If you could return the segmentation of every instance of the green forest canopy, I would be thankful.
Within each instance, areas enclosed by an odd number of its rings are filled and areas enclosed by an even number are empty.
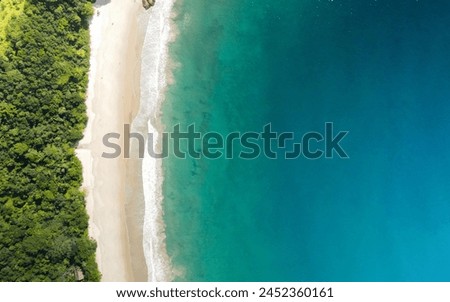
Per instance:
[[[86,121],[85,94],[87,86],[87,75],[89,67],[89,40],[88,21],[93,11],[91,2],[87,0],[0,0],[0,152],[0,281],[76,281],[79,270],[83,273],[85,281],[98,281],[100,276],[95,259],[96,244],[88,236],[88,217],[86,213],[84,194],[80,189],[82,181],[82,167],[73,150],[82,136]]]
[[[12,18],[16,18],[22,14],[24,8],[25,0],[1,0],[0,3],[0,56],[4,55],[4,53],[7,47],[6,34],[6,30],[8,25]]]

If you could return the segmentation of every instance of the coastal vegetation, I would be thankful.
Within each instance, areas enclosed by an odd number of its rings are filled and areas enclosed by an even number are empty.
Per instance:
[[[0,218],[0,281],[98,281],[100,276],[95,259],[96,244],[88,237],[88,217],[86,211],[84,195],[80,189],[82,181],[82,167],[75,154],[75,149],[80,139],[87,120],[85,102],[89,64],[89,41],[88,20],[93,13],[92,2],[85,0],[1,0],[0,19]]]
[[[0,3],[0,55],[4,54],[8,44],[6,40],[6,29],[9,22],[14,18],[20,16],[23,11],[25,2],[24,0],[1,0]]]

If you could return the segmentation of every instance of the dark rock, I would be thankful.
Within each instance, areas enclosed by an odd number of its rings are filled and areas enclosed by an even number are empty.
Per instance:
[[[154,6],[154,5],[156,1],[154,0],[142,0],[143,7],[147,10],[151,7]]]

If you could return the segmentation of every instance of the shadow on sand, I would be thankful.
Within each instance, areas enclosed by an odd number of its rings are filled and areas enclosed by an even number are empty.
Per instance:
[[[94,7],[98,8],[111,2],[111,0],[97,0],[96,2],[95,0]]]

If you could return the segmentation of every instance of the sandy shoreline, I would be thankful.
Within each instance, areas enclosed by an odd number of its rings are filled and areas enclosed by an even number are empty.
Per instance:
[[[162,131],[161,116],[161,105],[165,98],[166,89],[170,78],[171,72],[169,64],[169,56],[168,45],[174,37],[173,24],[172,24],[174,0],[157,1],[149,12],[148,26],[146,30],[141,61],[141,83],[140,90],[141,94],[139,111],[132,125],[132,131],[141,133],[146,138],[148,133],[153,133],[155,140],[153,140],[153,151],[160,148],[159,136]],[[166,250],[165,233],[162,204],[163,200],[162,189],[163,176],[162,167],[162,160],[151,157],[147,151],[148,145],[146,144],[143,160],[139,160],[144,203],[143,240],[144,253],[147,265],[149,281],[169,281],[173,279],[173,270]]]
[[[96,257],[103,281],[170,281],[173,277],[169,258],[166,252],[161,190],[163,178],[161,160],[149,157],[147,153],[142,160],[138,155],[138,147],[135,139],[131,140],[131,158],[124,160],[122,139],[125,124],[131,124],[131,132],[138,132],[147,137],[147,133],[154,132],[157,136],[161,129],[160,107],[163,100],[170,72],[168,65],[168,44],[171,39],[171,16],[174,0],[157,1],[154,7],[145,12],[140,0],[98,0],[95,5],[95,13],[90,25],[91,43],[91,52],[88,90],[86,103],[89,120],[83,138],[76,152],[83,165],[83,188],[86,192],[87,210],[89,217],[89,234],[97,243]],[[110,159],[102,157],[102,153],[113,151],[102,144],[104,135],[112,132],[120,134],[121,139],[113,141],[121,146],[122,152],[118,158]]]
[[[91,66],[89,78],[87,106],[89,120],[84,137],[76,151],[83,165],[83,188],[86,192],[87,208],[89,216],[89,235],[97,241],[97,260],[103,281],[147,281],[147,272],[142,243],[142,235],[143,205],[139,205],[139,196],[142,185],[136,179],[136,163],[119,157],[115,159],[102,158],[102,152],[110,151],[103,146],[102,139],[105,134],[112,132],[123,134],[123,125],[131,123],[139,108],[140,88],[140,59],[145,30],[139,23],[146,16],[140,0],[125,1],[121,0],[96,1],[94,17],[91,22]]]

